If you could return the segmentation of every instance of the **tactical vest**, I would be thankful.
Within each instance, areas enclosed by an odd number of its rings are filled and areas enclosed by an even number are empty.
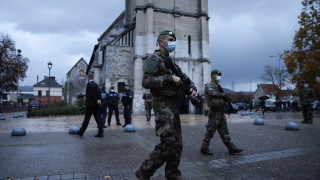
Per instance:
[[[179,89],[179,86],[177,86],[173,83],[168,83],[161,89],[150,89],[151,94],[154,96],[162,96],[177,97]],[[151,55],[148,59],[153,59],[158,61],[157,67],[158,71],[155,75],[155,76],[159,75],[172,74],[171,70],[165,67],[164,62],[165,58],[164,60],[160,55],[154,54],[155,55]]]
[[[213,96],[213,94],[219,94],[219,93],[217,85],[211,82],[205,85],[205,97],[207,104],[210,109],[210,110],[217,111],[226,111],[228,106],[226,102],[223,99],[223,98]]]
[[[118,101],[118,97],[119,99],[118,93],[114,92],[113,92],[110,91],[108,95],[108,102],[112,104],[116,104]]]

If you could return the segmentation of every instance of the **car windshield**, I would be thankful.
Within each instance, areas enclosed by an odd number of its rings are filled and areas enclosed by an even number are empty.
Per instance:
[[[276,103],[272,101],[266,101],[265,104],[269,105],[274,104]]]

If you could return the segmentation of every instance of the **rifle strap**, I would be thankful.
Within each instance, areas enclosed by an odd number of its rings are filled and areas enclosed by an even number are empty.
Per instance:
[[[217,83],[217,87],[220,92],[223,93],[224,93],[224,92],[221,86],[219,86],[221,85]]]

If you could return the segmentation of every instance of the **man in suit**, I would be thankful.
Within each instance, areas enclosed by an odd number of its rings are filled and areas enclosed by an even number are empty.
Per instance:
[[[98,134],[94,136],[102,138],[103,136],[103,126],[101,120],[101,108],[100,110],[101,102],[101,94],[99,86],[93,80],[93,74],[89,74],[88,77],[88,81],[86,88],[86,108],[84,120],[82,124],[82,126],[77,134],[78,135],[82,137],[87,128],[92,114],[94,114],[93,115],[98,126]]]

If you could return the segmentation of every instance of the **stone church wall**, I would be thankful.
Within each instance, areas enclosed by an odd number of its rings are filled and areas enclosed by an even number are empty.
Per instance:
[[[133,84],[133,74],[134,68],[133,70],[134,56],[134,49],[133,47],[123,46],[107,46],[106,52],[105,57],[106,55],[106,69],[104,73],[105,73],[106,79],[105,85],[107,90],[110,89],[111,83],[115,86],[116,90],[118,91],[117,86],[118,82],[121,82]]]

